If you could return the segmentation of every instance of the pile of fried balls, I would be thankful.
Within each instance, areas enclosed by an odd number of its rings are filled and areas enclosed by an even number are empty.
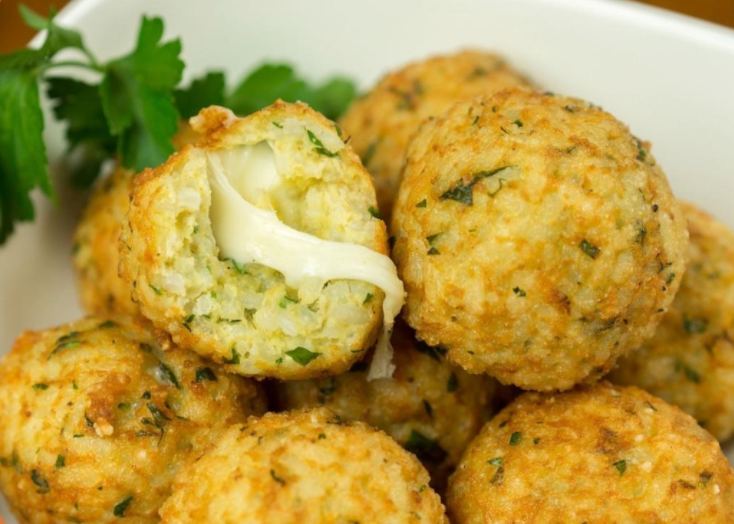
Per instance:
[[[335,123],[303,104],[279,102],[244,118],[213,106],[181,125],[175,152],[163,165],[136,174],[120,167],[98,184],[75,232],[73,259],[86,318],[62,326],[23,333],[0,364],[0,487],[20,523],[452,523],[457,524],[734,523],[734,473],[719,444],[734,436],[734,232],[702,210],[675,197],[649,143],[633,135],[627,126],[595,104],[544,90],[492,52],[464,51],[413,63],[385,76]]]

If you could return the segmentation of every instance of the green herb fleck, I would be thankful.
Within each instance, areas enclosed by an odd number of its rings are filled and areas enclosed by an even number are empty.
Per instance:
[[[453,372],[452,372],[447,382],[447,392],[451,393],[456,391],[458,388],[459,382],[457,377],[455,373]]]
[[[323,144],[310,129],[306,129],[308,137],[311,143],[314,144],[316,152],[319,154],[332,158],[338,156],[338,153],[335,153],[326,149]]]
[[[286,295],[280,300],[279,305],[279,307],[285,309],[288,305],[290,303],[299,303],[298,299],[291,298]]]
[[[444,347],[440,346],[428,346],[425,342],[419,341],[416,345],[416,349],[420,352],[427,355],[440,363],[441,357],[446,355],[447,351]]]
[[[421,433],[415,430],[411,430],[409,437],[404,446],[406,450],[416,455],[419,459],[437,463],[443,462],[447,455],[446,451],[441,448],[436,441],[425,436]]]
[[[286,485],[286,484],[285,480],[281,478],[277,475],[273,469],[271,469],[270,472],[270,474],[273,480],[282,485]]]
[[[205,367],[203,368],[197,368],[195,374],[195,382],[200,383],[206,381],[216,382],[217,378],[215,374],[210,367]]]
[[[276,122],[272,122],[272,125],[276,127],[276,128],[283,129],[283,125]]]
[[[163,429],[165,421],[170,421],[171,419],[159,408],[152,402],[148,402],[146,405],[151,413],[154,421],[154,425],[160,429]]]
[[[65,460],[65,456],[60,454],[59,454],[56,459],[55,466],[57,469],[64,468],[66,465]]]
[[[496,484],[500,485],[503,483],[504,477],[504,466],[499,466],[494,475],[490,481],[491,484]]]
[[[240,364],[240,355],[234,347],[232,347],[231,352],[232,355],[230,359],[226,359],[223,361],[227,364],[237,365]]]
[[[601,251],[602,250],[585,239],[583,239],[579,245],[579,248],[588,256],[593,259],[596,259]]]
[[[512,446],[516,446],[521,441],[522,437],[522,436],[521,432],[513,432],[510,438],[509,445]]]
[[[694,318],[692,319],[684,318],[683,323],[683,327],[686,332],[690,334],[700,334],[705,332],[708,326],[708,320],[704,318]]]
[[[613,467],[615,467],[621,477],[626,471],[627,467],[626,460],[621,460],[614,463],[613,462]]]
[[[37,469],[33,469],[30,475],[32,482],[39,488],[36,493],[43,494],[47,494],[50,490],[48,482]]]
[[[701,378],[699,373],[688,365],[682,363],[678,363],[680,368],[682,368],[685,375],[688,380],[697,384],[701,382]]]
[[[372,293],[368,293],[363,301],[363,305],[368,303],[373,297],[373,295]]]
[[[517,127],[522,128],[523,126],[523,124],[521,120],[518,119],[513,122]]]
[[[502,466],[503,462],[503,457],[497,457],[488,461],[489,464],[495,466]]]
[[[232,265],[236,272],[240,274],[240,275],[244,275],[248,274],[244,266],[244,264],[240,264],[236,261],[233,259],[229,259],[229,260],[232,264]]]
[[[440,200],[453,200],[470,206],[473,205],[473,187],[481,180],[492,177],[501,172],[514,166],[504,166],[488,171],[482,171],[474,174],[469,182],[466,182],[462,179],[440,196]]]
[[[635,242],[642,245],[644,243],[647,233],[647,231],[644,225],[642,226],[641,226],[635,238]]]
[[[167,383],[174,386],[178,389],[182,389],[181,388],[179,381],[174,373],[166,364],[161,362],[157,369],[157,378],[162,382]]]
[[[424,408],[427,414],[430,418],[433,418],[433,410],[432,406],[428,401],[424,399],[423,402]]]
[[[302,366],[306,366],[320,355],[320,353],[311,351],[302,347],[298,347],[294,349],[284,353],[294,360],[294,361]]]
[[[526,297],[526,292],[522,289],[518,287],[514,287],[516,288],[513,288],[513,291],[517,296],[522,297]]]
[[[671,272],[666,279],[666,284],[669,285],[674,281],[676,274]]]
[[[369,144],[367,148],[362,156],[362,162],[364,166],[367,166],[373,157],[375,153],[377,148],[378,143],[377,139]]]
[[[318,435],[318,439],[321,440],[326,439],[326,435],[324,433],[321,433]]]
[[[163,291],[159,288],[151,284],[149,284],[149,286],[156,294],[157,295],[163,295]]]
[[[125,512],[132,501],[134,497],[129,496],[117,504],[114,508],[113,512],[115,516],[120,517],[124,517]]]
[[[380,214],[378,210],[373,206],[370,206],[368,209],[369,214],[373,217],[377,219],[380,219]]]
[[[116,323],[112,321],[108,320],[100,324],[98,327],[102,329],[112,328],[116,327]]]
[[[427,199],[424,198],[424,199],[419,202],[416,206],[418,208],[426,208],[427,206]]]
[[[191,325],[190,327],[191,322],[195,319],[195,315],[194,314],[190,314],[184,321],[182,324],[189,332],[192,332]]]
[[[37,384],[33,384],[32,388],[35,390],[39,390],[43,391],[48,389],[49,386],[47,384],[41,383],[35,383]]]

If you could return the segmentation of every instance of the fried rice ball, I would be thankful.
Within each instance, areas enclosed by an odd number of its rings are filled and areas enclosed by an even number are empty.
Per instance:
[[[276,408],[285,410],[318,406],[327,407],[346,420],[362,421],[384,431],[404,447],[417,455],[431,475],[431,485],[440,491],[445,485],[447,477],[459,461],[464,450],[492,414],[496,382],[487,376],[470,375],[461,369],[448,363],[439,351],[416,341],[411,330],[404,323],[397,323],[391,341],[395,351],[393,361],[396,367],[393,377],[367,381],[366,363],[359,363],[348,372],[337,377],[277,383],[271,389]]]
[[[122,516],[131,523],[158,523],[158,510],[170,494],[172,481],[183,459],[209,442],[209,430],[245,421],[249,415],[265,412],[264,395],[260,387],[247,379],[224,373],[220,366],[204,362],[197,354],[159,343],[140,328],[98,318],[90,318],[56,328],[22,334],[0,365],[0,486],[20,522],[37,524],[62,522],[95,523],[118,522]]]
[[[246,424],[234,426],[224,433],[197,459],[184,466],[174,482],[173,494],[161,510],[162,522],[169,524],[212,522],[223,524],[246,522],[253,523],[305,524],[367,522],[394,523],[447,523],[439,496],[428,486],[429,476],[419,462],[384,433],[359,422],[346,422],[324,407],[310,411],[296,411],[281,414],[269,413],[261,418],[251,417]]]
[[[211,216],[212,190],[208,176],[210,155],[220,155],[232,162],[243,148],[268,144],[281,181],[277,193],[266,201],[285,225],[322,240],[355,244],[384,255],[388,252],[385,223],[373,216],[376,203],[373,184],[354,151],[341,140],[337,126],[303,104],[277,103],[242,120],[221,108],[207,108],[191,122],[204,137],[196,146],[186,147],[161,166],[136,176],[130,211],[123,228],[120,247],[122,277],[131,288],[144,316],[172,336],[175,342],[227,366],[230,371],[245,375],[298,379],[342,372],[362,357],[375,340],[381,326],[383,290],[365,281],[308,279],[301,286],[288,286],[283,274],[264,265],[239,263],[222,255],[214,234]],[[251,204],[263,209],[264,203],[255,199]]]
[[[372,175],[375,184],[380,212],[388,219],[397,195],[406,148],[410,138],[424,120],[442,114],[453,104],[479,95],[493,92],[509,87],[521,85],[530,86],[528,79],[508,65],[503,58],[493,53],[475,50],[465,50],[450,55],[438,56],[410,64],[386,76],[365,96],[354,102],[339,122],[346,133],[352,136],[352,145]]]
[[[690,238],[688,267],[671,307],[662,320],[654,336],[639,349],[620,360],[619,367],[610,377],[612,381],[622,384],[636,385],[686,411],[719,440],[724,441],[734,435],[734,323],[734,234],[728,227],[693,205],[684,203],[683,208],[687,218]]]
[[[492,420],[471,444],[450,482],[447,500],[448,513],[453,524],[493,523],[498,524],[615,523],[662,523],[673,524],[734,522],[734,474],[718,443],[690,417],[678,409],[634,387],[619,387],[603,382],[594,386],[582,386],[572,391],[558,394],[525,393]]]
[[[73,253],[73,262],[77,277],[77,284],[83,309],[89,314],[134,316],[139,313],[139,308],[131,299],[131,289],[119,276],[119,260],[118,245],[121,232],[121,225],[128,211],[135,173],[118,165],[94,190],[92,196],[75,231]],[[187,124],[181,124],[178,134],[173,138],[174,146],[178,149],[197,140],[198,134]]]
[[[506,383],[533,390],[565,390],[580,382],[592,382],[612,368],[617,358],[650,337],[676,293],[685,267],[687,236],[684,217],[661,169],[647,149],[622,123],[596,106],[577,99],[519,89],[511,89],[458,104],[442,116],[425,124],[410,144],[403,181],[393,215],[394,257],[408,294],[404,315],[421,340],[446,348],[450,359],[472,373],[487,373]]]

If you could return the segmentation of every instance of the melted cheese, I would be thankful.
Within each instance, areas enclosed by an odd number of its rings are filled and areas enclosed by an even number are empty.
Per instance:
[[[383,304],[383,327],[367,379],[391,377],[395,367],[392,363],[392,350],[389,341],[394,321],[404,302],[404,287],[390,258],[360,245],[323,240],[284,225],[273,210],[267,194],[280,183],[272,149],[265,141],[254,146],[226,152],[208,153],[209,178],[212,194],[210,217],[215,238],[222,258],[230,258],[240,263],[257,263],[274,269],[282,273],[288,286],[297,287],[307,278],[318,278],[324,281],[345,279],[369,282],[385,292]]]

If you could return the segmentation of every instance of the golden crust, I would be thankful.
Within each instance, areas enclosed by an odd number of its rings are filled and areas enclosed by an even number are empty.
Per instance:
[[[654,337],[620,361],[619,368],[609,377],[613,382],[635,385],[681,408],[692,416],[706,429],[722,442],[734,435],[734,326],[734,233],[726,226],[692,204],[683,203],[683,208],[687,218],[690,238],[688,267],[678,292],[670,308],[659,325]]]
[[[525,393],[494,418],[471,444],[450,482],[446,505],[453,524],[532,524],[598,522],[622,524],[644,523],[677,524],[734,522],[734,474],[718,443],[691,418],[678,409],[636,388],[622,388],[604,382],[592,387],[580,387],[569,392],[554,395]]]
[[[161,510],[162,522],[179,524],[209,522],[224,524],[246,522],[250,523],[311,524],[330,522],[377,522],[389,524],[421,522],[434,524],[447,523],[439,497],[428,485],[428,474],[416,459],[383,433],[364,424],[344,422],[327,408],[279,414],[270,413],[259,419],[251,417],[246,424],[231,427],[198,459],[187,464],[175,480],[173,494]]]
[[[65,326],[22,334],[0,365],[0,487],[21,523],[48,524],[59,522],[102,523],[120,521],[114,509],[131,497],[123,512],[127,522],[158,523],[158,509],[170,494],[171,482],[186,454],[202,448],[208,441],[209,430],[244,421],[248,415],[264,413],[266,406],[262,389],[249,380],[227,374],[217,365],[206,363],[193,353],[175,348],[165,340],[157,341],[139,327],[92,317]]]
[[[114,171],[97,185],[77,227],[74,236],[73,261],[77,276],[77,282],[82,307],[88,314],[134,316],[140,314],[138,306],[132,301],[130,288],[119,276],[119,256],[118,245],[121,232],[121,224],[127,214],[133,185],[134,172],[117,166]],[[183,122],[173,140],[175,147],[179,149],[196,141],[200,135],[187,124]]]
[[[347,134],[352,136],[352,145],[372,175],[375,183],[380,212],[388,219],[397,193],[406,149],[410,138],[424,120],[442,114],[453,104],[481,94],[487,94],[507,87],[531,84],[525,77],[513,69],[499,55],[475,50],[466,50],[454,54],[434,57],[410,64],[386,76],[365,96],[354,102],[339,122]]]
[[[295,289],[286,286],[282,273],[258,264],[235,265],[231,260],[221,260],[209,219],[211,196],[205,159],[206,151],[258,144],[266,139],[275,152],[280,174],[288,185],[286,204],[275,204],[281,219],[289,226],[323,239],[362,245],[380,253],[387,254],[387,236],[384,223],[369,213],[376,204],[372,181],[356,155],[340,138],[337,126],[303,104],[287,104],[281,101],[242,120],[221,108],[208,108],[192,119],[193,128],[204,135],[198,145],[185,147],[160,167],[147,170],[136,177],[131,206],[120,241],[121,274],[145,315],[156,327],[170,333],[176,343],[226,365],[230,371],[245,375],[300,379],[343,372],[362,356],[375,340],[381,322],[382,291],[367,282],[337,280],[326,283],[314,281]],[[287,355],[297,347],[319,353],[319,357],[304,364]],[[321,155],[306,132],[311,131],[334,156]]]
[[[457,104],[441,117],[424,124],[409,146],[405,174],[393,215],[394,257],[408,294],[404,316],[426,343],[447,347],[449,358],[472,373],[488,373],[504,383],[535,390],[567,389],[582,381],[592,382],[612,368],[617,357],[649,338],[678,289],[679,277],[668,284],[669,274],[683,275],[687,242],[684,218],[663,173],[651,155],[623,124],[598,108],[580,100],[510,88],[493,95]]]
[[[327,407],[346,420],[361,421],[383,430],[400,444],[416,454],[430,474],[432,486],[441,493],[445,487],[447,478],[458,462],[465,448],[492,414],[495,397],[496,382],[488,377],[471,375],[447,362],[441,353],[416,341],[412,331],[403,322],[397,322],[391,343],[395,351],[393,361],[396,368],[392,378],[367,381],[367,363],[337,377],[305,381],[280,382],[273,385],[272,390],[276,407],[283,410],[320,406]]]
[[[78,289],[83,309],[90,314],[118,314],[131,316],[139,313],[137,305],[131,300],[131,291],[128,285],[121,280],[118,274],[119,259],[118,246],[122,222],[127,212],[133,183],[134,172],[118,167],[96,187],[75,232],[74,240],[73,261],[77,276]]]

